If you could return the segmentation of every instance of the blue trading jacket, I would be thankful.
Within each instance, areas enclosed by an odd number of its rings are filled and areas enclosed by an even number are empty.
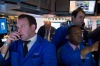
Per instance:
[[[57,66],[56,51],[55,46],[49,42],[42,38],[38,35],[37,38],[37,40],[29,51],[27,55],[25,56],[27,57],[24,57],[23,50],[23,42],[20,40],[17,41],[12,43],[9,51],[10,55],[9,59],[7,60],[9,61],[6,61],[3,63],[4,65],[1,66],[7,66],[5,64],[7,63],[11,63],[11,66]],[[0,63],[2,59],[2,56],[0,53]]]

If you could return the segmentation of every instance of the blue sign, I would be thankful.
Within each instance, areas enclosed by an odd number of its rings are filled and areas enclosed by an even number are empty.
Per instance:
[[[8,33],[7,32],[7,22],[6,18],[0,18],[0,34]]]

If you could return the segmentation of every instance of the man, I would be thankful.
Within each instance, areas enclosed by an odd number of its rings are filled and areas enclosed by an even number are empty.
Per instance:
[[[21,14],[18,18],[17,25],[18,32],[14,32],[10,34],[7,40],[3,46],[2,45],[0,57],[0,61],[2,65],[2,66],[6,66],[8,65],[4,65],[9,62],[10,64],[11,62],[11,66],[57,66],[56,52],[55,47],[54,45],[42,38],[38,35],[35,32],[37,25],[35,18],[31,16],[22,14],[22,16]],[[6,56],[4,61],[2,63],[2,59],[7,52],[8,50],[8,59],[7,57],[7,56]],[[27,44],[23,43],[26,41],[31,41]]]
[[[97,51],[98,49],[98,44],[99,42],[94,43],[93,45],[85,48],[81,43],[82,39],[82,32],[80,27],[76,25],[72,25],[74,26],[69,27],[67,31],[67,36],[66,37],[68,38],[68,42],[66,44],[59,48],[58,53],[58,55],[63,65],[64,66],[96,66],[96,64],[93,58],[91,53],[89,52]]]
[[[43,26],[40,27],[38,31],[38,34],[42,37],[48,40],[49,41],[51,41],[52,37],[55,33],[56,28],[55,30],[55,28],[51,26],[51,22],[49,21],[45,21]]]
[[[88,46],[88,32],[85,28],[85,22],[84,22],[81,27],[82,32],[83,36],[83,38],[84,46]]]
[[[100,26],[95,29],[96,30],[91,31],[91,35],[90,33],[89,36],[88,44],[91,45],[97,41],[100,41]],[[96,60],[97,64],[97,66],[99,66],[100,64],[100,50],[97,50],[99,51],[93,52],[95,60]],[[100,49],[100,45],[99,48]]]
[[[80,26],[84,23],[85,13],[81,8],[78,8],[72,12],[72,22],[69,23],[69,26],[67,25],[66,26],[62,26],[56,30],[56,31],[51,41],[54,43],[57,48],[59,48],[62,44],[66,43],[66,37],[65,39],[66,36],[68,27],[70,26],[73,25],[79,25]]]

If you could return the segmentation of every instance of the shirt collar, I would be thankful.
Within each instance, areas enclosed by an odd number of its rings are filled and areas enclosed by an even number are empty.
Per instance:
[[[37,34],[36,34],[31,38],[27,40],[29,40],[34,43],[37,39]]]
[[[76,46],[69,42],[68,42],[70,46],[71,46],[74,51],[77,46],[80,50],[80,45]]]

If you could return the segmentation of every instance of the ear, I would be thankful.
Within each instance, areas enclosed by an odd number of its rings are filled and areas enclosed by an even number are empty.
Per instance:
[[[35,30],[36,28],[37,27],[33,24],[31,27],[32,30]]]
[[[72,20],[74,20],[74,16],[72,16]]]

